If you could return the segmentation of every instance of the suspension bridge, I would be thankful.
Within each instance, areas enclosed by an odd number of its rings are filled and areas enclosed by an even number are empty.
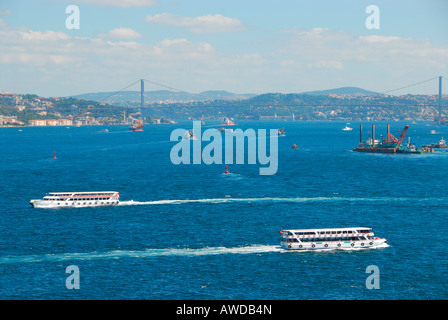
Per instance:
[[[145,79],[140,79],[117,91],[100,100],[100,102],[105,102],[114,96],[118,94],[123,92],[136,84],[140,83],[140,106],[131,108],[140,109],[140,113],[142,113],[142,110],[146,108],[151,108],[150,104],[145,105],[145,82],[154,85],[167,89],[171,92],[181,92],[186,93],[187,91],[179,89],[166,85],[151,80]],[[404,86],[382,92],[379,94],[384,95],[391,95],[396,92],[400,91],[425,84],[429,84],[434,81],[438,79],[438,96],[437,103],[438,119],[434,119],[440,121],[443,117],[443,107],[447,107],[442,104],[442,79],[448,80],[445,76],[437,76],[431,78]],[[342,104],[338,104],[338,106],[344,106],[343,102]]]

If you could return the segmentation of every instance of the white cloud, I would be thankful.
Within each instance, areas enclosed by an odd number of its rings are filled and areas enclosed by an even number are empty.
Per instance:
[[[6,26],[0,27],[0,66],[2,73],[0,80],[0,87],[11,90],[10,85],[18,82],[22,84],[21,89],[25,92],[33,92],[48,96],[66,95],[92,91],[103,91],[114,90],[121,86],[134,82],[136,78],[147,78],[181,88],[191,89],[194,82],[190,81],[203,70],[209,70],[211,66],[216,67],[217,54],[215,49],[210,43],[192,41],[185,39],[165,39],[156,43],[144,43],[123,39],[115,39],[103,37],[75,37],[63,32],[45,31],[34,31],[29,29]],[[186,78],[191,80],[182,82]]]
[[[221,89],[238,92],[299,92],[348,85],[358,86],[373,90],[384,87],[384,92],[411,77],[417,81],[446,73],[447,67],[448,46],[437,46],[425,39],[404,38],[393,36],[358,36],[345,32],[326,29],[299,29],[283,30],[274,37],[268,36],[253,46],[254,41],[246,46],[220,48],[219,42],[193,41],[187,38],[166,38],[156,43],[137,40],[142,36],[137,31],[127,28],[117,28],[95,37],[77,37],[68,32],[38,31],[10,26],[0,20],[0,66],[2,70],[0,85],[5,90],[14,90],[13,84],[18,82],[21,92],[37,93],[48,96],[66,95],[94,91],[115,91],[141,78],[149,79],[188,91],[197,92],[212,89]],[[171,16],[154,15],[150,19],[154,22],[180,26],[198,32],[207,27],[211,30],[237,30],[231,23],[217,23],[226,19],[217,18],[203,19],[181,17],[174,22]],[[377,88],[371,86],[374,81],[379,83]],[[157,86],[147,90],[158,90]]]
[[[421,57],[433,58],[433,62],[438,61],[441,67],[445,65],[443,55],[448,56],[448,48],[437,48],[430,41],[423,39],[402,38],[397,36],[382,36],[378,35],[364,36],[356,36],[352,34],[344,32],[325,29],[311,29],[305,30],[292,29],[290,30],[281,32],[286,35],[283,45],[278,48],[278,56],[289,56],[283,60],[294,58],[300,62],[305,62],[308,67],[335,69],[343,70],[345,65],[357,62],[367,63],[381,67],[385,67],[385,71],[400,68],[404,69],[409,68],[415,69],[427,64],[430,60],[422,61]]]
[[[0,10],[0,16],[8,16],[12,15],[12,14],[11,10]]]
[[[157,4],[157,0],[72,0],[72,2],[77,3],[82,3],[95,5],[102,6],[109,6],[130,7],[140,7],[153,6]]]
[[[130,28],[116,28],[112,30],[105,34],[99,34],[98,36],[102,38],[117,39],[127,39],[129,40],[134,39],[138,39],[142,37],[142,35],[136,31]]]
[[[312,68],[314,67],[326,69],[335,69],[340,70],[344,69],[342,62],[338,61],[330,61],[320,60],[322,61],[318,61],[308,66]]]
[[[20,31],[18,32],[21,36],[23,40],[28,41],[56,41],[67,40],[71,39],[71,36],[66,34],[62,32],[48,31],[43,32],[30,30],[28,31]]]
[[[396,41],[400,41],[404,39],[399,37],[393,36],[384,36],[376,35],[372,35],[370,36],[363,36],[359,37],[360,41],[363,41],[371,43],[386,43]]]
[[[149,15],[146,17],[145,21],[155,24],[173,26],[184,27],[195,33],[209,33],[230,32],[241,31],[245,28],[242,22],[236,18],[226,17],[220,14],[200,16],[192,18],[168,13],[163,13],[161,14],[157,14],[153,16]]]

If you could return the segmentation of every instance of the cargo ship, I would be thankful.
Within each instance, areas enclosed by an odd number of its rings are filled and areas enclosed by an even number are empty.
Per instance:
[[[372,136],[367,142],[363,142],[362,131],[362,123],[360,126],[360,145],[352,150],[357,152],[376,153],[388,153],[395,154],[399,153],[412,154],[419,154],[424,153],[433,152],[433,148],[426,146],[422,148],[416,148],[415,144],[411,144],[410,139],[403,145],[402,144],[408,130],[409,125],[405,126],[398,139],[390,133],[390,124],[387,125],[387,134],[386,139],[375,140],[375,124],[372,124]]]
[[[139,131],[143,131],[143,121],[141,120],[135,120],[132,126],[129,127],[129,129],[133,132]]]

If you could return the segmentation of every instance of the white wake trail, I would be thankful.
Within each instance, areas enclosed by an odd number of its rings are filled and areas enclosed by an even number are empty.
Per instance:
[[[128,258],[144,258],[162,256],[204,256],[211,255],[234,254],[249,254],[275,252],[281,252],[286,251],[279,246],[271,245],[252,245],[254,246],[234,247],[229,248],[225,247],[212,247],[196,248],[192,249],[188,248],[147,249],[134,251],[130,250],[118,250],[103,252],[75,253],[64,253],[22,256],[7,256],[0,258],[0,264],[25,263],[47,262],[81,260],[111,259]]]
[[[389,247],[388,243],[376,247],[364,248],[324,249],[306,250],[286,250],[277,245],[254,245],[238,247],[214,247],[192,248],[181,248],[149,249],[133,251],[134,250],[116,250],[104,252],[72,253],[62,253],[35,255],[19,256],[5,256],[0,258],[0,264],[34,263],[45,262],[54,262],[77,261],[105,259],[136,258],[147,258],[164,256],[169,257],[177,256],[182,257],[189,257],[212,256],[229,254],[236,255],[273,253],[292,254],[298,253],[301,254],[317,252],[323,252],[332,253],[344,251],[356,251],[377,249]]]
[[[126,201],[120,201],[119,206],[144,205],[158,205],[177,204],[200,203],[210,203],[214,204],[225,203],[252,203],[289,202],[294,203],[317,202],[393,202],[424,202],[428,201],[432,202],[437,201],[447,202],[448,198],[420,198],[398,197],[380,197],[376,198],[354,197],[292,197],[288,198],[280,197],[245,198],[236,198],[227,197],[223,198],[193,199],[171,199],[148,201],[136,201],[132,200]]]

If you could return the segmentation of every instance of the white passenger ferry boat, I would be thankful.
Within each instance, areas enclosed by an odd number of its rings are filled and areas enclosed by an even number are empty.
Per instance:
[[[387,239],[375,237],[371,228],[361,227],[354,227],[352,228],[338,228],[316,229],[292,229],[280,231],[281,235],[281,247],[290,250],[304,250],[327,249],[367,248],[376,247],[385,243],[386,243]]]
[[[119,192],[113,191],[96,191],[94,192],[55,192],[49,193],[42,199],[35,199],[30,201],[30,204],[35,208],[51,208],[74,207],[87,207],[104,206],[119,205]]]

